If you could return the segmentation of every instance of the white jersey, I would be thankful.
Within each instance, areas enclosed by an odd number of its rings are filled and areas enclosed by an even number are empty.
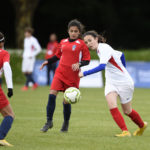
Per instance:
[[[106,64],[105,73],[106,83],[115,84],[113,85],[118,85],[122,84],[125,85],[134,84],[132,79],[131,77],[124,66],[123,65],[120,58],[122,56],[122,52],[114,50],[112,47],[105,43],[99,43],[97,51],[97,53],[100,59],[100,64]]]
[[[35,57],[41,50],[41,47],[38,41],[35,37],[31,36],[32,37],[26,37],[24,40],[24,47],[23,58]]]

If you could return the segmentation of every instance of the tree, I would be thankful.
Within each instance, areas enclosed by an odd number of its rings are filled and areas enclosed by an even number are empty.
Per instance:
[[[15,20],[15,24],[16,30],[15,28],[16,36],[16,44],[17,48],[22,48],[23,44],[24,34],[24,29],[28,26],[32,27],[32,22],[35,10],[36,9],[39,2],[39,0],[11,0],[12,3],[14,7],[16,16]]]

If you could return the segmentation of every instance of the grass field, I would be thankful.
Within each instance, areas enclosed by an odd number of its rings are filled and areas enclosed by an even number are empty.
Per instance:
[[[41,133],[40,129],[44,124],[46,120],[45,115],[45,108],[47,103],[47,99],[49,91],[49,87],[41,87],[35,91],[30,90],[26,92],[20,92],[21,85],[15,85],[14,90],[14,97],[10,101],[16,116],[13,126],[6,139],[15,146],[9,149],[16,150],[148,150],[150,146],[150,128],[147,129],[143,136],[139,137],[119,138],[114,137],[115,134],[121,132],[111,117],[107,107],[103,92],[104,89],[81,89],[82,94],[82,98],[80,102],[76,104],[72,105],[72,114],[70,124],[69,133],[60,133],[60,129],[63,121],[62,106],[62,93],[58,94],[56,108],[54,116],[54,127],[46,133]],[[150,89],[135,89],[133,101],[133,106],[141,115],[145,121],[150,122]],[[132,123],[128,117],[124,117],[126,122],[129,130],[133,133],[136,128],[136,125]],[[9,148],[6,147],[0,147],[1,150]]]

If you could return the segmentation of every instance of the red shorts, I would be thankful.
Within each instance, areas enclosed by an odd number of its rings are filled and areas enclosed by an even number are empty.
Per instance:
[[[80,88],[79,87],[79,85],[73,83],[69,85],[65,83],[60,79],[59,79],[56,75],[53,79],[51,86],[50,90],[51,88],[51,90],[62,91],[64,92],[67,88],[72,87]]]
[[[9,102],[4,93],[1,87],[0,88],[0,109],[1,109],[8,105],[9,103]]]

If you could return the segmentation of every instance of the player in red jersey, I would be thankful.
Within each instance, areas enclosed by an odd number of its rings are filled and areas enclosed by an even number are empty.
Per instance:
[[[51,58],[55,55],[58,44],[57,39],[57,37],[55,33],[51,33],[53,34],[50,34],[49,41],[47,45],[47,50],[46,51],[45,58],[46,60]],[[53,77],[57,66],[57,62],[55,62],[55,63],[47,65],[47,85],[50,85],[50,71],[52,71],[53,75]]]
[[[14,119],[14,114],[12,109],[0,85],[0,112],[4,118],[0,126],[0,146],[12,146],[12,145],[8,143],[5,139],[5,138],[7,134],[10,129]],[[7,96],[9,97],[13,96],[13,90],[12,77],[12,73],[11,68],[9,64],[9,61],[10,57],[8,52],[2,49],[4,45],[4,36],[0,31],[0,71],[3,68],[6,81],[8,90]]]
[[[69,38],[65,39],[63,39],[57,49],[55,56],[54,56],[43,63],[40,69],[41,69],[46,65],[54,62],[58,60],[60,60],[58,68],[56,70],[53,81],[52,82],[50,93],[47,106],[47,121],[46,123],[41,130],[42,132],[46,132],[48,129],[53,127],[53,114],[55,109],[56,97],[59,91],[60,91],[64,92],[67,88],[72,87],[80,88],[79,87],[79,83],[80,79],[78,76],[79,70],[81,66],[84,66],[89,64],[90,59],[90,55],[88,47],[85,45],[84,41],[80,39],[81,33],[82,35],[83,28],[82,24],[77,20],[73,20],[69,22],[68,27]],[[61,130],[63,132],[67,132],[68,130],[69,123],[71,112],[71,105],[69,104],[64,100],[63,103],[63,107],[64,121]]]

